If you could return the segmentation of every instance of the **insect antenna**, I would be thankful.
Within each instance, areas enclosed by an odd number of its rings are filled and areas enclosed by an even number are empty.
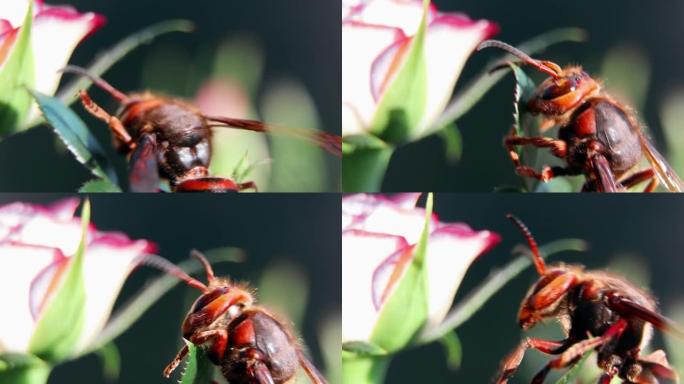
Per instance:
[[[191,256],[196,258],[203,266],[206,272],[207,279],[211,284],[211,281],[215,279],[215,277],[213,269],[211,265],[204,255],[199,251],[195,249],[191,250]]]
[[[209,291],[208,287],[200,281],[190,276],[178,266],[159,256],[150,254],[142,255],[138,260],[140,264],[156,268],[162,271],[174,276],[188,284],[190,286],[198,289],[206,293]]]
[[[538,246],[530,231],[524,223],[520,219],[510,213],[506,215],[506,219],[507,218],[515,223],[520,229],[528,242],[530,249],[532,252],[532,260],[539,275],[544,275],[546,266],[544,261],[542,257],[540,256]]]
[[[560,78],[562,70],[557,64],[547,61],[541,61],[534,59],[522,51],[506,43],[496,40],[486,40],[477,47],[477,51],[487,48],[498,48],[504,50],[522,60],[523,63],[533,66],[538,70],[547,74],[555,78]]]
[[[128,96],[115,88],[110,84],[103,79],[97,76],[92,74],[85,69],[81,67],[70,65],[68,65],[58,71],[59,72],[76,74],[85,77],[89,79],[97,86],[108,93],[118,101],[123,104],[126,104],[128,100]]]

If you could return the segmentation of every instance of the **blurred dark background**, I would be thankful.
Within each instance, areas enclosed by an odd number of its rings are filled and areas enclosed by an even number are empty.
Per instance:
[[[561,261],[586,265],[590,269],[605,269],[627,276],[637,285],[647,287],[658,300],[662,312],[682,322],[681,304],[683,299],[681,272],[684,267],[684,239],[681,235],[681,218],[684,213],[684,200],[675,195],[619,195],[615,196],[538,194],[534,196],[518,194],[435,194],[435,212],[443,222],[463,222],[478,230],[486,229],[499,233],[503,239],[501,243],[476,261],[467,274],[457,294],[456,303],[486,278],[493,269],[501,267],[513,259],[511,252],[515,246],[526,243],[517,227],[504,218],[506,213],[513,213],[525,222],[540,245],[564,238],[579,238],[587,241],[590,249],[586,252],[565,252],[554,255],[549,259],[550,263]],[[553,323],[522,333],[517,324],[516,318],[519,305],[528,288],[537,278],[533,268],[529,268],[500,291],[477,313],[456,331],[462,343],[463,353],[461,368],[451,371],[447,369],[445,355],[440,345],[436,343],[399,354],[391,363],[386,383],[411,383],[426,382],[427,377],[431,383],[490,383],[501,361],[526,336],[545,337],[552,340],[563,338],[558,325]],[[525,358],[519,374],[513,379],[512,383],[529,383],[535,373],[547,362],[548,358],[536,351],[529,351]],[[680,370],[684,361],[675,359],[675,354],[684,348],[684,344],[679,340],[667,351],[671,363]],[[591,369],[595,364],[592,358],[582,368],[588,370],[581,383],[595,383],[598,376]],[[656,330],[652,349],[664,348],[663,334]],[[550,376],[546,382],[555,383]]]
[[[195,32],[167,34],[136,50],[114,65],[103,77],[118,88],[126,92],[149,89],[191,99],[195,97],[197,90],[212,74],[212,56],[226,39],[237,39],[256,43],[263,56],[263,72],[259,88],[254,90],[253,104],[258,113],[263,90],[283,79],[291,80],[302,86],[312,98],[320,129],[336,134],[340,134],[341,72],[341,37],[339,23],[339,3],[313,0],[269,1],[252,2],[199,0],[188,1],[120,0],[116,1],[48,0],[48,4],[71,4],[81,12],[91,11],[105,15],[108,20],[105,26],[87,39],[76,49],[70,63],[86,66],[99,54],[134,32],[160,21],[171,19],[188,19],[195,24]],[[40,191],[73,192],[92,176],[64,148],[49,127],[42,126],[0,141],[0,190],[11,192]],[[125,158],[111,149],[109,132],[101,122],[88,117],[84,121],[91,127],[116,163],[121,179],[125,179]],[[324,187],[298,190],[339,190],[339,159],[325,154],[325,171],[328,175]],[[103,92],[93,91],[94,99],[112,112],[117,107]],[[85,116],[80,106],[73,107],[81,116]],[[289,109],[296,110],[302,106],[290,104]],[[291,177],[299,177],[296,170]],[[160,81],[162,74],[168,80]]]
[[[464,12],[474,19],[488,19],[499,24],[501,31],[495,38],[515,45],[550,30],[562,27],[579,27],[586,30],[589,39],[583,43],[565,43],[556,45],[536,56],[554,61],[562,65],[581,64],[594,77],[605,80],[608,90],[628,88],[635,83],[646,82],[646,89],[630,99],[630,103],[639,111],[639,117],[648,127],[657,147],[668,154],[663,132],[669,98],[684,86],[684,54],[677,43],[684,32],[684,3],[672,0],[647,3],[636,0],[616,2],[598,2],[585,0],[553,2],[489,0],[482,1],[433,0],[440,11]],[[391,161],[382,190],[395,191],[491,191],[502,185],[520,185],[520,179],[514,174],[513,167],[502,146],[502,138],[509,130],[512,120],[513,80],[510,74],[503,80],[457,123],[463,138],[463,152],[460,162],[451,164],[446,160],[442,139],[432,136],[399,149]],[[456,87],[457,91],[482,70],[488,61],[502,54],[493,50],[487,50],[471,56]],[[526,72],[537,82],[544,77],[527,68]],[[620,78],[615,74],[622,64],[629,75]],[[684,152],[684,144],[672,142],[672,147]],[[684,171],[677,160],[674,168]],[[619,59],[608,62],[608,56],[615,57]],[[681,132],[681,124],[673,128]]]
[[[241,248],[246,258],[244,262],[215,264],[214,268],[217,275],[229,276],[235,280],[251,282],[263,295],[267,295],[265,284],[281,281],[281,286],[271,287],[269,296],[273,299],[275,288],[286,302],[265,303],[268,307],[285,306],[279,313],[288,313],[288,299],[296,306],[301,297],[290,297],[297,287],[304,287],[301,320],[294,320],[297,332],[318,367],[330,376],[331,383],[339,383],[339,356],[341,293],[340,258],[341,254],[339,196],[329,194],[275,195],[271,194],[214,196],[210,199],[199,195],[129,195],[91,195],[92,211],[91,219],[100,231],[123,231],[133,239],[142,238],[157,242],[161,256],[175,262],[188,259],[190,250],[194,248],[204,251],[228,246]],[[162,379],[162,370],[181,346],[180,325],[192,302],[197,296],[196,290],[180,284],[157,302],[115,342],[121,352],[121,370],[120,383],[171,383],[176,381]],[[78,360],[57,367],[48,383],[105,383],[99,358],[92,354]],[[135,270],[125,285],[117,303],[123,303],[137,294],[147,281],[160,276],[160,272],[152,268],[140,268]],[[15,201],[30,201],[44,204],[56,201],[70,195],[4,194],[0,196],[0,205]]]

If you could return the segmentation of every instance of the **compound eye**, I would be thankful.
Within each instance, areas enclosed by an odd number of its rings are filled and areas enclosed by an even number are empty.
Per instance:
[[[228,287],[221,287],[215,289],[210,292],[199,297],[195,302],[192,307],[190,311],[191,313],[195,313],[199,311],[215,300],[228,292]]]
[[[567,94],[576,90],[581,80],[580,76],[576,74],[571,74],[570,76],[559,79],[554,79],[545,87],[541,93],[541,98],[545,100],[552,100]]]

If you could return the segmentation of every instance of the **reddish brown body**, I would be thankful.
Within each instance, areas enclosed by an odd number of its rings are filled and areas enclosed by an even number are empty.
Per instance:
[[[260,132],[285,134],[307,140],[336,155],[341,156],[341,137],[314,131],[279,127],[252,120],[205,116],[194,106],[182,100],[145,93],[127,95],[119,91],[103,80],[88,73],[83,68],[68,66],[62,71],[75,73],[88,77],[98,86],[109,93],[122,105],[117,116],[112,116],[92,101],[86,91],[81,91],[81,102],[89,113],[107,123],[114,136],[114,144],[119,151],[129,156],[130,173],[129,177],[131,190],[138,192],[150,192],[159,190],[160,177],[169,180],[172,191],[179,192],[231,192],[252,189],[256,190],[256,185],[252,182],[238,183],[227,178],[213,177],[210,174],[212,127],[225,127]]]
[[[209,284],[205,285],[199,281],[188,276],[178,268],[156,259],[148,260],[148,264],[158,267],[180,278],[203,292],[190,309],[182,325],[183,338],[198,346],[206,349],[208,358],[220,368],[222,375],[232,384],[276,384],[293,383],[298,369],[301,365],[313,384],[323,384],[327,382],[304,354],[288,326],[264,308],[254,304],[254,299],[246,286],[237,285],[224,278],[216,278],[207,260],[195,250],[192,255],[197,257],[205,267]],[[168,378],[189,352],[185,345],[164,371],[164,376]]]
[[[494,47],[503,49],[519,58],[524,62],[551,76],[542,83],[528,102],[527,111],[544,116],[541,132],[553,126],[560,126],[558,138],[517,136],[514,131],[504,139],[504,143],[519,175],[534,178],[545,182],[557,176],[582,175],[586,178],[582,191],[618,192],[647,181],[646,192],[654,191],[660,181],[669,191],[684,192],[684,184],[644,135],[633,111],[628,107],[618,102],[602,90],[601,85],[579,67],[562,68],[553,62],[535,60],[510,45],[498,41],[490,40],[481,44],[479,48]],[[541,148],[549,148],[553,155],[566,161],[564,167],[545,167],[539,172],[521,163],[516,147],[529,145]],[[650,167],[642,170],[636,170],[644,157],[650,162]]]
[[[616,376],[622,379],[624,383],[651,384],[678,382],[678,375],[668,364],[665,352],[658,350],[646,356],[640,355],[649,345],[654,327],[684,336],[683,332],[672,322],[659,313],[655,301],[651,296],[624,279],[602,271],[585,271],[583,266],[559,264],[547,267],[539,255],[536,243],[529,231],[519,219],[509,215],[510,219],[519,225],[527,239],[533,254],[533,259],[540,278],[529,290],[522,302],[518,316],[519,325],[526,330],[546,319],[555,319],[559,321],[567,338],[560,341],[550,341],[534,338],[527,338],[504,360],[497,380],[499,384],[507,383],[509,378],[515,373],[526,351],[531,348],[558,357],[546,364],[531,382],[541,384],[551,369],[560,369],[572,366],[586,353],[592,350],[597,351],[597,364],[605,372],[599,379],[599,384],[608,384]]]

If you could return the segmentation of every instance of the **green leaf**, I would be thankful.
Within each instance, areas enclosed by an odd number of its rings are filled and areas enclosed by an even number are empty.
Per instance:
[[[100,193],[121,192],[121,188],[111,182],[107,179],[93,179],[83,184],[79,190],[80,193]]]
[[[409,140],[412,136],[412,129],[418,126],[423,117],[427,96],[427,66],[424,51],[425,40],[427,25],[427,18],[430,0],[423,0],[424,9],[421,23],[412,41],[401,68],[387,88],[379,102],[370,127],[370,131],[389,143],[400,144]]]
[[[101,359],[103,367],[103,374],[106,380],[110,382],[115,382],[119,379],[121,368],[121,356],[118,347],[112,342],[106,344],[96,352]]]
[[[205,352],[202,348],[198,348],[190,342],[186,341],[189,351],[186,365],[182,374],[182,378],[179,384],[204,384],[213,382],[213,379],[215,367],[209,360]]]
[[[394,149],[391,147],[383,148],[358,148],[344,155],[342,159],[342,190],[345,192],[378,192],[381,190],[382,182]]]
[[[423,344],[437,340],[456,329],[470,318],[510,281],[531,265],[531,258],[526,254],[516,257],[503,268],[497,271],[493,271],[488,278],[452,309],[440,325],[425,332],[420,338],[420,342]],[[580,252],[586,250],[587,246],[586,242],[580,239],[561,239],[544,245],[539,247],[540,254],[544,259],[548,256],[559,252],[570,251]]]
[[[449,164],[453,164],[457,163],[461,159],[463,147],[462,138],[461,132],[455,124],[451,124],[439,131],[439,135],[442,139],[445,147],[445,156]]]
[[[31,93],[38,104],[44,116],[58,136],[75,156],[78,161],[89,169],[93,174],[99,178],[107,181],[111,184],[115,184],[110,180],[116,180],[116,175],[107,160],[103,148],[77,114],[56,98],[42,94],[36,91],[31,91]]]
[[[362,341],[352,341],[343,343],[342,350],[354,353],[358,355],[381,356],[387,355],[388,351],[377,345],[368,342]]]
[[[42,360],[35,356],[10,353],[5,354],[0,354],[0,383],[23,384],[39,384],[46,383],[51,370],[51,367]]]
[[[425,265],[426,253],[432,213],[433,195],[429,193],[426,205],[426,218],[422,234],[414,250],[412,262],[407,266],[403,276],[383,307],[370,338],[371,343],[375,344],[386,350],[393,352],[403,348],[411,342],[426,322],[428,315],[428,282],[427,269]]]
[[[90,348],[82,353],[83,355],[103,347],[120,335],[134,323],[153,305],[166,293],[174,287],[180,282],[176,277],[168,275],[162,275],[149,284],[133,299],[127,303],[111,317],[109,321]],[[244,260],[244,254],[240,249],[227,247],[209,251],[204,254],[212,264],[220,262],[240,262]],[[188,274],[192,274],[204,269],[194,258],[181,263],[177,265]]]
[[[574,379],[580,372],[583,365],[589,357],[593,352],[593,350],[590,350],[582,356],[582,358],[571,368],[561,377],[559,379],[555,384],[570,384],[575,382]]]
[[[31,0],[24,20],[12,49],[0,71],[0,137],[18,131],[31,106],[31,98],[25,89],[34,86],[34,64],[31,43],[31,36],[33,13],[33,1]]]
[[[504,55],[500,58],[492,62],[492,65],[487,65],[483,71],[461,91],[457,93],[451,102],[430,129],[426,130],[425,135],[431,134],[456,121],[468,111],[497,83],[505,76],[506,71],[498,71],[494,73],[489,73],[490,68],[498,67],[505,62],[510,60],[512,56],[508,55]],[[586,34],[583,30],[576,28],[561,28],[544,33],[519,45],[518,48],[527,53],[532,55],[541,51],[552,45],[563,42],[580,42],[585,40]]]
[[[100,76],[105,72],[114,64],[120,60],[133,50],[143,44],[148,44],[157,37],[164,34],[172,32],[191,32],[193,29],[193,25],[190,21],[184,20],[169,20],[152,25],[134,33],[117,44],[95,59],[95,61],[86,69],[93,75]],[[69,105],[75,101],[78,97],[78,91],[89,88],[92,83],[92,81],[84,77],[81,77],[71,82],[60,91],[57,96],[64,104]]]
[[[80,242],[75,254],[70,257],[63,281],[52,299],[42,313],[39,319],[33,335],[29,343],[29,351],[47,361],[58,362],[71,357],[78,343],[85,318],[85,303],[86,295],[83,274],[83,268],[90,215],[90,204],[87,199],[83,206],[81,214],[82,226],[82,233]]]
[[[527,103],[534,95],[536,87],[533,81],[525,73],[522,69],[512,62],[507,63],[514,75],[515,80],[514,97],[513,106],[514,104],[513,123],[513,133],[517,136],[538,136],[539,132],[539,118],[528,113],[525,113]],[[535,164],[537,151],[533,147],[527,146],[517,146],[517,153],[522,164]],[[537,181],[522,177],[524,183],[526,183],[527,190],[534,190]]]

